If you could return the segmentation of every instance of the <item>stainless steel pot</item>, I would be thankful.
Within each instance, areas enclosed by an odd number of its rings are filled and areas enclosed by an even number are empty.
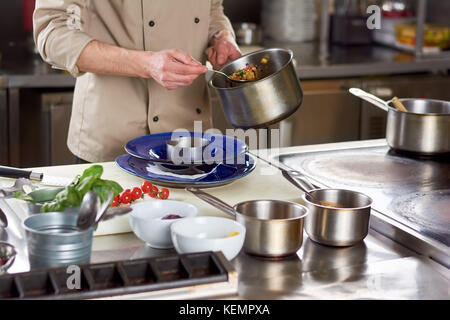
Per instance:
[[[393,149],[403,151],[428,155],[438,155],[450,153],[450,102],[438,100],[420,99],[399,99],[409,112],[403,112],[399,111],[393,106],[392,102],[386,102],[373,95],[358,89],[352,88],[349,92],[369,102],[383,110],[388,112],[387,119],[386,139],[389,146]]]
[[[307,209],[303,206],[299,204],[291,202],[274,200],[263,200],[247,201],[239,203],[232,207],[219,199],[196,188],[186,188],[186,190],[222,211],[236,218],[236,221],[245,226],[246,230],[246,235],[244,245],[244,251],[249,254],[271,258],[280,258],[293,255],[299,250],[303,242],[303,230],[304,218],[307,214]]]
[[[332,246],[351,246],[363,240],[368,235],[372,199],[366,195],[355,191],[336,189],[317,189],[302,175],[296,171],[282,171],[284,177],[289,181],[302,190],[306,192],[302,198],[309,212],[305,222],[305,229],[310,239],[321,244]],[[332,206],[329,204],[337,204]]]
[[[215,89],[220,97],[224,112],[230,124],[237,128],[258,128],[265,127],[278,122],[290,116],[300,107],[303,98],[303,94],[299,80],[294,67],[293,58],[293,54],[291,50],[274,48],[257,51],[243,56],[227,64],[220,70],[228,75],[251,64],[259,66],[261,76],[260,80],[247,82],[242,84],[234,84],[230,87],[230,82],[224,77],[220,75],[214,75],[209,83],[211,87]],[[261,58],[269,59],[267,64],[261,64]]]

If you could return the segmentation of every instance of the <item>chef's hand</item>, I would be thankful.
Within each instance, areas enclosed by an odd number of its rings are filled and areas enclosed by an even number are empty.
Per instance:
[[[171,49],[157,52],[146,52],[145,64],[147,77],[152,78],[161,85],[169,90],[173,90],[185,86],[189,86],[200,75],[206,73],[208,69],[189,55],[177,49]]]
[[[222,31],[219,35],[212,38],[210,42],[211,47],[208,50],[208,59],[211,63],[214,69],[219,70],[226,62],[234,60],[241,56],[241,52],[240,52],[232,35],[227,31]]]

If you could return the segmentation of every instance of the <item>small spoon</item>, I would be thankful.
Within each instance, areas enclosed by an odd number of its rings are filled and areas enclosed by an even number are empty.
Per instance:
[[[98,205],[99,199],[97,195],[92,191],[88,191],[83,198],[81,206],[78,214],[77,225],[78,229],[84,230],[90,227],[94,222],[96,218],[96,215],[98,211]]]
[[[107,197],[100,207],[100,209],[95,211],[95,215],[94,213],[90,214],[87,219],[83,219],[81,222],[80,219],[77,221],[77,226],[79,230],[85,230],[97,224],[99,220],[100,220],[107,210],[113,198],[113,193],[114,192],[110,191]],[[96,196],[97,197],[97,201],[98,201],[98,197]]]
[[[121,216],[128,213],[132,211],[132,208],[130,207],[110,207],[105,211],[103,215],[102,215],[95,221],[95,225],[99,223],[101,221],[105,221],[115,218],[113,217]]]
[[[231,77],[223,72],[213,69],[209,67],[207,67],[209,71],[211,71],[221,75],[225,77],[229,80],[233,82],[241,83],[250,82],[253,80],[239,80],[231,78]]]
[[[95,224],[98,223],[98,222],[105,213],[107,209],[110,205],[113,198],[113,193],[114,192],[110,191],[107,197],[103,203],[100,209],[96,215],[96,218],[94,222]]]

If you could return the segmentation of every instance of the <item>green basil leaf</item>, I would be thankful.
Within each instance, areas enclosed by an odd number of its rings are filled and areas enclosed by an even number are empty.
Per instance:
[[[13,194],[13,198],[35,203],[34,202],[33,198],[24,192],[20,191],[18,191]]]

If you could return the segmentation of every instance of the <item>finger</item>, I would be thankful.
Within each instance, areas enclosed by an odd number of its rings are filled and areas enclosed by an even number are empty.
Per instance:
[[[182,75],[193,75],[197,76],[205,73],[209,70],[205,67],[207,66],[199,65],[188,65],[178,62],[174,62],[167,70],[171,73]]]
[[[226,46],[222,45],[221,47],[220,45],[217,51],[217,64],[222,65],[226,62],[228,55],[228,49]]]
[[[229,53],[229,58],[230,60],[234,60],[242,56],[242,55],[239,51],[235,50],[232,50],[230,54]]]
[[[194,65],[201,66],[202,64],[191,56],[179,50],[176,49],[171,51],[172,56],[178,61],[184,64],[189,65]]]
[[[217,51],[215,50],[211,50],[211,55],[208,60],[210,61],[213,66],[214,69],[217,69],[218,65],[217,64]]]

